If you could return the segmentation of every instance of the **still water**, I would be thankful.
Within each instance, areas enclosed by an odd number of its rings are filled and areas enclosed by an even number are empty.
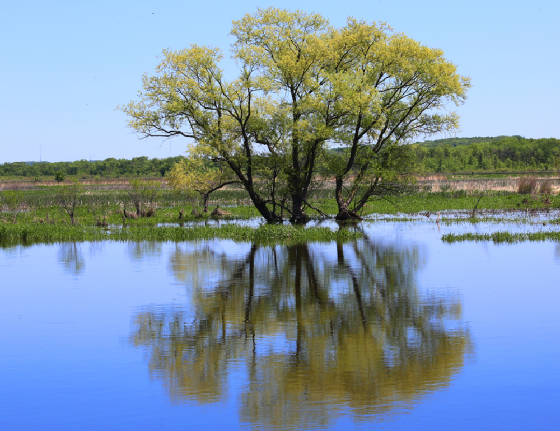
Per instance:
[[[495,245],[488,243],[444,244],[440,239],[445,232],[473,231],[472,226],[440,226],[427,222],[378,222],[363,223],[364,238],[353,242],[269,247],[219,240],[183,243],[74,243],[0,249],[0,428],[7,429],[153,429],[250,428],[260,429],[391,428],[555,428],[560,426],[560,320],[559,313],[560,247],[552,242]],[[478,225],[481,231],[503,230],[509,226]]]

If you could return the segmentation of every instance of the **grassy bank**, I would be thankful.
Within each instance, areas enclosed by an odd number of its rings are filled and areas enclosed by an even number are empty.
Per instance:
[[[235,241],[252,242],[262,244],[290,244],[312,242],[347,241],[359,237],[359,233],[343,229],[335,232],[327,228],[312,227],[307,228],[284,225],[265,225],[257,228],[243,227],[232,224],[219,227],[194,227],[190,228],[170,227],[130,227],[110,229],[105,229],[88,226],[25,224],[0,224],[0,246],[7,247],[19,244],[28,245],[39,243],[98,241],[110,240],[115,241],[171,241],[176,242],[183,241],[216,239],[230,239]]]

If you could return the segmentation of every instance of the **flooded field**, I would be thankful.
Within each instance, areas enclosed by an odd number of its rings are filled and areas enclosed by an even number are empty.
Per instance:
[[[551,428],[559,426],[560,378],[559,316],[560,244],[550,241],[497,245],[487,242],[442,243],[441,236],[448,233],[509,231],[558,230],[558,226],[543,227],[540,219],[530,222],[489,220],[479,223],[436,223],[434,215],[404,222],[380,218],[360,224],[364,237],[347,243],[313,243],[289,246],[264,246],[220,240],[176,243],[140,242],[69,243],[0,249],[0,325],[0,429],[143,429],[204,429],[423,428],[469,429],[476,428]]]

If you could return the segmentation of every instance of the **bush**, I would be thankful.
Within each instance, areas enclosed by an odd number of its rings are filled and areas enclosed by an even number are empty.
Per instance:
[[[55,181],[60,182],[64,181],[65,177],[64,173],[60,172],[57,172],[55,175]]]
[[[533,177],[521,177],[518,181],[518,193],[521,194],[531,194],[536,192],[537,188],[537,180]]]
[[[539,193],[542,194],[550,195],[552,192],[552,182],[549,180],[544,180],[540,185],[539,189]]]

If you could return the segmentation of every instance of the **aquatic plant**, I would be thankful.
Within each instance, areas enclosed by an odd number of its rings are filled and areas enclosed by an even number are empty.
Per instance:
[[[105,229],[89,226],[38,224],[0,224],[0,246],[6,247],[19,244],[28,245],[36,243],[48,243],[78,241],[100,241],[104,240],[125,241],[170,241],[174,242],[211,239],[215,238],[263,244],[292,244],[310,242],[346,241],[360,237],[360,233],[344,229],[333,231],[327,228],[313,227],[309,228],[284,225],[264,225],[257,228],[246,227],[233,224],[216,227],[203,226],[190,228],[172,227],[129,227]]]
[[[542,232],[522,233],[498,232],[483,234],[468,233],[464,234],[447,234],[442,236],[442,241],[450,243],[458,242],[471,241],[479,242],[480,241],[491,241],[495,243],[515,243],[529,241],[560,241],[560,232],[554,231],[540,231]]]

